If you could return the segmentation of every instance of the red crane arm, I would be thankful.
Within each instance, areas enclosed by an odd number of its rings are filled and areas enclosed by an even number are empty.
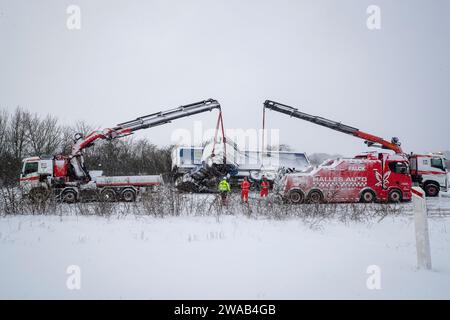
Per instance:
[[[368,146],[374,146],[392,150],[396,153],[403,153],[398,138],[394,137],[390,142],[382,138],[362,131],[356,128],[331,120],[322,117],[310,115],[299,111],[297,109],[287,105],[272,101],[266,100],[264,104],[264,109],[266,108],[300,119],[344,133],[363,139]]]
[[[102,131],[94,131],[83,137],[79,133],[76,138],[76,142],[72,148],[71,157],[81,154],[82,150],[91,146],[98,140],[103,139],[112,140],[129,135],[138,130],[149,128],[169,123],[173,120],[216,109],[222,109],[218,101],[213,99],[211,99],[202,101],[182,106],[177,108],[140,117],[134,120],[118,124],[115,128],[107,128]]]
[[[364,139],[367,145],[370,146],[377,146],[374,144],[380,144],[383,149],[387,149],[392,150],[396,153],[400,154],[404,152],[400,146],[400,141],[399,143],[396,139],[398,138],[393,138],[392,142],[387,141],[382,138],[373,135],[359,130],[353,135],[359,138]]]

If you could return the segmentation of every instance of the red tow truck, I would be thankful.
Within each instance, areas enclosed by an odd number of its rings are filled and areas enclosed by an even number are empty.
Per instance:
[[[408,161],[400,155],[393,155],[386,153],[371,152],[358,155],[353,158],[331,159],[326,161],[318,167],[311,168],[306,172],[293,173],[284,175],[281,181],[281,188],[284,198],[293,203],[300,203],[307,202],[311,203],[330,202],[362,202],[387,201],[392,202],[407,201],[411,199],[411,181],[408,171]]]
[[[331,159],[326,161],[317,167],[311,167],[302,172],[287,173],[278,178],[273,189],[286,200],[293,203],[300,203],[307,202],[311,203],[330,202],[392,202],[409,201],[411,197],[412,180],[410,174],[408,157],[403,153],[398,138],[393,137],[390,142],[341,123],[303,113],[292,107],[272,101],[267,100],[264,104],[264,108],[280,112],[296,118],[304,120],[364,139],[367,145],[394,151],[394,154],[386,152],[370,152],[357,155],[352,158]]]

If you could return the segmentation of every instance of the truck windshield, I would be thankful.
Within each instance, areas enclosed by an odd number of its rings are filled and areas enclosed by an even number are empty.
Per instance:
[[[407,174],[409,173],[409,169],[407,164],[403,162],[390,162],[389,164],[389,168],[392,172],[402,174]]]
[[[24,167],[23,171],[23,175],[27,175],[38,171],[38,162],[27,162]]]

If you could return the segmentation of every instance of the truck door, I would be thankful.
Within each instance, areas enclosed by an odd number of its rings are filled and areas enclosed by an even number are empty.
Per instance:
[[[22,174],[22,178],[28,178],[32,176],[37,176],[38,170],[38,163],[37,161],[35,162],[25,162],[23,168]]]
[[[430,161],[431,171],[435,171],[434,176],[442,189],[445,191],[447,190],[447,170],[444,159],[445,158],[436,156],[430,159]]]
[[[418,165],[418,160],[415,156],[409,158],[410,164],[410,171],[412,175],[417,175]]]
[[[388,168],[391,173],[389,175],[385,174],[387,178],[383,180],[386,188],[397,188],[403,191],[403,190],[410,189],[411,185],[411,181],[409,167],[407,162],[401,161],[397,161],[393,160],[388,162]]]
[[[24,193],[25,194],[29,193],[32,188],[36,185],[39,184],[39,172],[38,174],[39,165],[38,161],[27,161],[23,163],[23,165],[22,170],[20,176],[19,183],[20,187]]]

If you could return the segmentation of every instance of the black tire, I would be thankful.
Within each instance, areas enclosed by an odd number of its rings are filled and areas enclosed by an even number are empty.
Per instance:
[[[440,188],[436,185],[432,183],[428,183],[430,184],[425,185],[424,190],[427,197],[437,197],[439,194]]]
[[[388,197],[388,201],[392,203],[398,203],[402,201],[402,195],[401,191],[397,189],[394,189],[390,191]]]
[[[106,189],[101,192],[101,200],[105,202],[112,202],[116,201],[116,195],[114,191],[115,190],[110,189]]]
[[[376,201],[376,196],[374,192],[370,190],[366,190],[361,193],[360,202],[365,203],[372,203]]]
[[[135,191],[130,189],[127,189],[122,192],[122,197],[123,201],[128,202],[134,202],[136,199],[136,195]]]
[[[300,204],[304,202],[305,197],[303,193],[299,190],[293,190],[289,192],[289,196],[288,197],[290,202],[296,204]]]
[[[77,195],[75,191],[71,190],[67,190],[62,193],[61,198],[64,203],[75,203],[77,200]]]
[[[321,191],[317,190],[312,190],[308,195],[308,202],[313,204],[322,203],[324,199],[324,197]]]

